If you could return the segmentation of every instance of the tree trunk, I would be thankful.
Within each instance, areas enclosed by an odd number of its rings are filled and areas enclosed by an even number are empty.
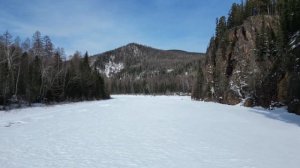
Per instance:
[[[17,96],[18,92],[18,86],[20,73],[20,65],[19,65],[17,78],[16,81],[15,90],[15,94],[13,95]]]

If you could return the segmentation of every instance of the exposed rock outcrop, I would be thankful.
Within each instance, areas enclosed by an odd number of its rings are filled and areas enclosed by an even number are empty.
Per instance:
[[[276,54],[270,54],[263,57],[259,57],[257,52],[257,43],[259,36],[264,36],[266,33],[266,29],[275,39],[278,35],[280,27],[279,18],[272,16],[253,16],[244,21],[242,25],[231,29],[224,33],[223,37],[219,39],[213,39],[207,51],[206,59],[201,63],[202,79],[201,86],[196,82],[195,87],[200,91],[197,96],[193,95],[195,98],[210,101],[216,101],[222,103],[233,105],[240,103],[244,99],[250,99],[251,101],[246,101],[248,106],[260,105],[267,107],[272,103],[270,102],[281,100],[277,93],[281,93],[283,101],[285,99],[286,87],[280,88],[277,85],[286,85],[286,81],[284,73],[279,66],[280,62]],[[271,53],[273,51],[267,51]]]

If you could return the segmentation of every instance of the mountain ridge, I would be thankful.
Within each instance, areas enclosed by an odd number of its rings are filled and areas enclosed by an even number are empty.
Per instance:
[[[115,49],[98,54],[91,57],[91,63],[99,72],[107,77],[111,81],[109,81],[112,93],[130,93],[163,94],[177,92],[191,92],[192,82],[195,74],[198,61],[203,58],[204,54],[184,51],[180,50],[163,50],[140,44],[134,43],[130,43]],[[182,83],[184,84],[177,84]]]
[[[129,42],[131,43],[128,43],[124,45],[122,45],[113,49],[106,51],[95,54],[94,54],[89,58],[100,56],[98,55],[103,55],[103,54],[111,52],[117,50],[128,47],[132,47],[133,46],[138,47],[147,48],[160,51],[173,52],[177,52],[193,54],[197,55],[200,54],[204,56],[205,54],[205,52],[197,52],[189,51],[178,49],[162,49],[154,47],[144,44],[142,44],[134,42]]]

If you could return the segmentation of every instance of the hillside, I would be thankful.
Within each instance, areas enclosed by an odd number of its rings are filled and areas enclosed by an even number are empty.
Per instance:
[[[176,92],[190,93],[198,62],[204,54],[187,52],[178,50],[161,50],[138,44],[132,43],[125,46],[100,54],[96,55],[91,58],[91,63],[100,72],[108,78],[112,93],[127,93],[125,94],[134,93],[159,94],[173,93]]]
[[[260,5],[254,1],[249,0],[244,4],[233,4],[232,8],[227,19],[223,15],[217,22],[215,36],[212,38],[205,57],[202,61],[198,70],[197,76],[192,95],[194,99],[210,101],[233,105],[243,102],[245,106],[262,106],[268,108],[272,108],[275,106],[288,106],[289,111],[300,114],[300,104],[299,100],[300,96],[300,68],[299,35],[300,29],[297,17],[300,18],[299,11],[293,11],[293,1],[280,2]],[[286,16],[294,16],[289,18]],[[259,9],[260,13],[256,10]]]
[[[277,59],[275,56],[271,56],[263,58],[259,58],[256,54],[256,47],[257,33],[261,33],[263,28],[262,20],[268,29],[273,32],[278,32],[279,24],[278,18],[270,17],[255,16],[247,19],[242,25],[229,30],[224,37],[228,40],[231,45],[226,46],[211,44],[207,52],[207,56],[201,65],[201,70],[202,78],[197,80],[202,81],[199,92],[199,98],[233,105],[240,103],[243,99],[256,97],[257,104],[268,106],[272,99],[276,93],[276,86],[269,82],[276,80],[280,80],[282,74],[277,72],[274,76],[273,71],[277,63]]]

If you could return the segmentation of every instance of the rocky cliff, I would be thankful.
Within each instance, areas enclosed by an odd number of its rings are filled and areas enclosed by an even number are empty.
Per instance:
[[[197,82],[195,83],[193,97],[199,99],[210,101],[214,101],[227,104],[234,105],[244,101],[246,106],[250,106],[259,105],[267,107],[275,103],[277,104],[286,103],[287,99],[287,86],[288,77],[282,67],[281,56],[279,57],[276,45],[279,44],[280,23],[278,17],[274,16],[252,16],[245,20],[242,25],[232,28],[225,32],[221,39],[214,38],[211,42],[205,59],[201,64],[198,74]],[[266,48],[259,48],[264,45]],[[265,43],[262,45],[257,43]]]

